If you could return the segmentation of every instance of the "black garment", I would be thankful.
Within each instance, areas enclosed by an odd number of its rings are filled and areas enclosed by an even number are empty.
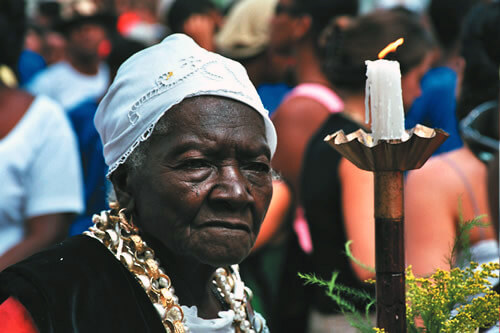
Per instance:
[[[313,253],[311,254],[312,272],[323,279],[330,280],[334,271],[338,271],[339,275],[336,282],[353,288],[371,291],[372,289],[360,282],[352,269],[345,253],[346,233],[344,226],[341,191],[341,184],[338,172],[339,164],[342,156],[323,140],[326,136],[342,129],[347,135],[359,129],[359,125],[341,113],[331,115],[311,139],[305,153],[301,177],[301,196],[306,218],[309,224],[313,246]],[[339,311],[332,300],[326,295],[324,288],[316,287],[312,296],[312,306],[322,313],[333,313]],[[363,305],[358,305],[359,309],[364,311]]]
[[[143,289],[130,272],[98,241],[86,236],[80,235],[70,239],[8,268],[0,274],[0,304],[10,296],[17,298],[31,314],[40,332],[62,333],[75,332],[161,332],[165,332],[159,316]]]
[[[298,273],[308,273],[312,271],[309,255],[304,252],[300,246],[297,236],[294,232],[286,242],[286,252],[283,264],[283,271],[280,278],[280,282],[272,313],[271,312],[270,329],[272,333],[307,333],[308,321],[311,299],[314,290],[320,288],[312,285],[305,285],[303,280],[298,276]]]

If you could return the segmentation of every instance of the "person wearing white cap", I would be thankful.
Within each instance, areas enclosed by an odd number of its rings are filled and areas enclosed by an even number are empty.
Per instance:
[[[103,142],[105,158],[116,196],[110,210],[94,216],[94,226],[84,233],[6,269],[0,276],[0,309],[7,302],[30,317],[32,328],[42,332],[268,332],[265,320],[253,311],[250,303],[252,294],[242,281],[237,266],[249,253],[254,243],[272,195],[271,159],[276,147],[276,132],[242,65],[238,63],[200,48],[190,37],[175,33],[158,44],[135,54],[122,65],[96,113],[95,124]]]

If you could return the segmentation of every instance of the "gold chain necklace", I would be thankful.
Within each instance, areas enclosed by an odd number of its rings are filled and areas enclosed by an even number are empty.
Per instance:
[[[103,211],[98,215],[93,216],[93,225],[84,234],[98,240],[131,272],[141,285],[160,316],[167,333],[185,333],[189,332],[183,312],[170,279],[160,265],[159,261],[155,257],[154,250],[149,247],[139,234],[138,228],[127,221],[123,209],[119,211],[117,205],[113,204],[110,211]],[[252,293],[243,283],[238,273],[238,264],[227,268],[217,268],[212,282],[221,297],[235,314],[233,324],[235,332],[248,333],[256,333],[251,324],[252,314],[248,306]],[[260,322],[259,333],[264,326]]]

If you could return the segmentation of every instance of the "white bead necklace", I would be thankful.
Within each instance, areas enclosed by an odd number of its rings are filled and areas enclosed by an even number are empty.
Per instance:
[[[127,221],[123,211],[118,209],[117,205],[112,205],[112,211],[102,211],[100,215],[93,215],[93,225],[84,234],[98,240],[133,274],[145,291],[159,315],[167,333],[185,333],[189,332],[183,312],[170,279],[160,265],[159,260],[155,258],[154,252],[140,236],[138,228]],[[240,277],[238,265],[233,265],[227,268],[219,268],[215,271],[212,283],[219,294],[219,300],[225,302],[234,313],[234,322],[235,332],[248,333],[257,333],[252,327],[253,314],[249,305],[252,295],[250,289],[246,287]],[[259,322],[260,332],[263,325]]]
[[[213,284],[224,300],[229,306],[235,315],[234,319],[236,331],[252,333],[256,332],[252,327],[251,322],[253,318],[253,314],[246,304],[251,301],[252,294],[251,290],[245,286],[239,275],[239,269],[238,265],[232,265],[230,269],[222,268],[217,268],[214,274]],[[261,322],[260,324],[261,328],[263,326]]]

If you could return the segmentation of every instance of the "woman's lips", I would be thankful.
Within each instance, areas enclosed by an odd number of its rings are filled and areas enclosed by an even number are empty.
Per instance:
[[[204,228],[208,227],[217,228],[223,228],[237,230],[244,230],[242,231],[251,232],[250,228],[248,224],[240,220],[212,220],[210,221],[204,222],[200,224],[197,228]]]

